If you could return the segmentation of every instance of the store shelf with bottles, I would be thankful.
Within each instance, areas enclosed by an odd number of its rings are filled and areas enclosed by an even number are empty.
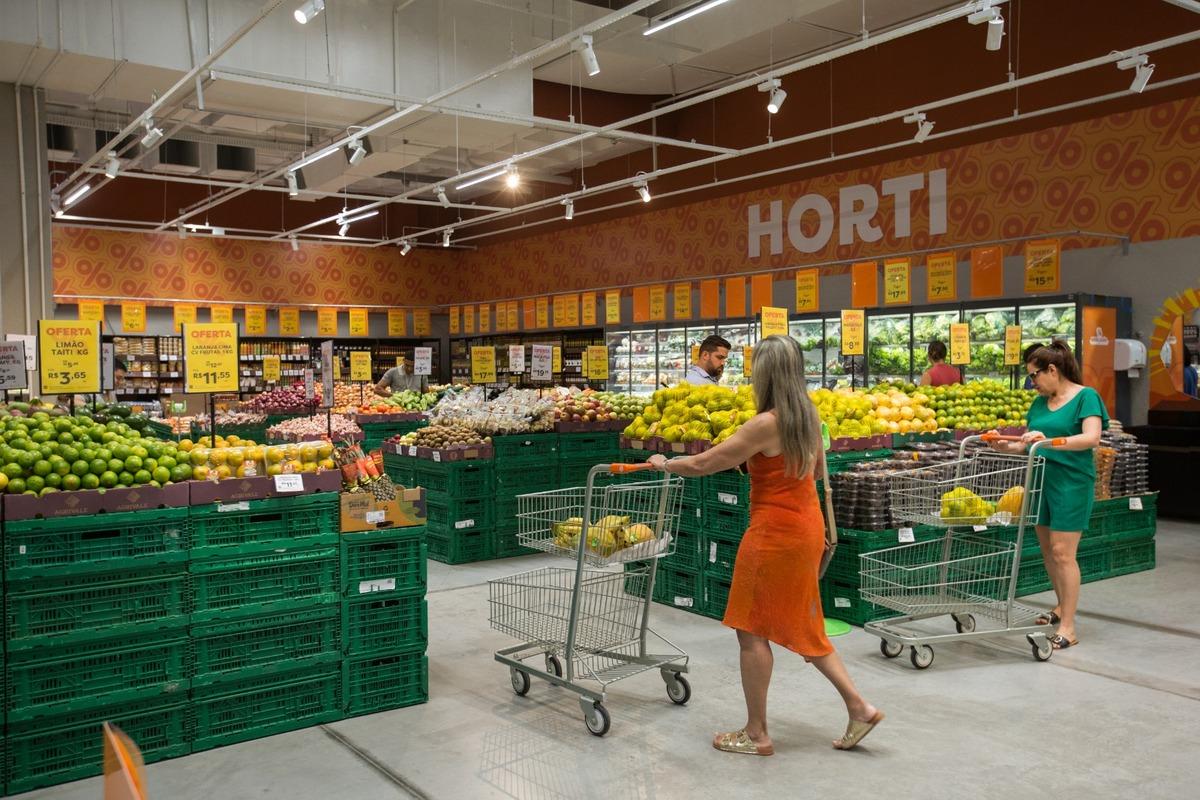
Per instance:
[[[103,341],[113,344],[114,357],[127,365],[125,379],[113,389],[118,400],[141,399],[154,399],[164,395],[183,392],[182,365],[182,338],[174,336],[134,335],[105,335]]]

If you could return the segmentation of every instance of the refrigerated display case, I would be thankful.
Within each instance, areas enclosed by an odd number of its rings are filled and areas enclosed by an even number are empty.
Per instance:
[[[615,392],[627,394],[632,392],[632,381],[630,373],[631,363],[630,331],[608,331],[605,340],[609,350],[610,389]]]
[[[841,355],[841,332],[840,316],[825,318],[825,385],[829,388],[837,388],[850,386],[851,381],[850,371],[846,369],[847,359]],[[855,381],[857,385],[862,386],[862,372],[856,368],[856,376]]]
[[[971,309],[965,310],[964,319],[970,326],[971,362],[964,368],[966,382],[977,380],[992,380],[1007,381],[1012,370],[1004,366],[1005,327],[1016,324],[1017,314],[1014,306],[1010,306]]]
[[[875,316],[869,316],[867,322],[868,358],[868,383],[875,384],[891,381],[910,382],[912,370],[912,340],[911,315],[906,313]]]
[[[658,387],[657,336],[655,329],[648,330],[635,330],[630,333],[630,361],[631,391],[636,394],[652,393]]]
[[[1076,348],[1077,336],[1077,324],[1076,307],[1074,303],[1056,303],[1052,304],[1022,305],[1019,312],[1019,317],[1022,328],[1022,348],[1034,343],[1045,344],[1056,338],[1066,341],[1072,348]]]
[[[929,366],[928,347],[933,341],[939,341],[949,347],[950,335],[950,325],[959,322],[961,316],[958,309],[913,313],[912,362],[913,383],[917,383],[924,372]]]
[[[804,320],[792,320],[789,324],[789,333],[800,345],[804,358],[804,368],[807,386],[810,391],[823,387],[825,358],[824,335],[824,321],[820,319],[806,319]]]
[[[657,333],[657,344],[658,348],[657,363],[658,370],[657,385],[667,384],[672,385],[682,382],[690,363],[690,350],[687,328],[660,328]]]
[[[755,344],[757,340],[757,324],[752,322],[739,324],[721,325],[717,327],[717,334],[730,342],[731,348],[721,383],[728,386],[738,386],[748,383],[749,379],[744,376],[744,347]]]

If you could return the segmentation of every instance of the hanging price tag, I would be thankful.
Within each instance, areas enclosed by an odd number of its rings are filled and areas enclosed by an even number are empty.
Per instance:
[[[387,313],[388,337],[402,337],[406,335],[406,312],[401,309],[389,309]]]
[[[841,355],[846,356],[860,356],[865,354],[865,312],[860,309],[846,309],[841,312]]]
[[[761,311],[761,338],[766,338],[773,335],[785,336],[789,335],[788,324],[788,312],[786,308],[770,307],[764,306]]]
[[[910,260],[906,258],[886,259],[884,265],[884,285],[885,289],[884,300],[885,305],[907,305],[910,301]]]
[[[589,346],[586,351],[587,373],[588,378],[593,381],[607,381],[609,376],[609,355],[607,346]]]
[[[553,347],[545,345],[532,345],[532,361],[530,373],[531,381],[548,383],[552,380],[553,352]]]
[[[212,324],[228,324],[233,322],[233,306],[220,305],[210,307],[210,319]]]
[[[126,333],[144,333],[146,329],[146,306],[144,302],[122,302],[121,307],[122,329]]]
[[[1022,328],[1018,325],[1005,326],[1004,366],[1018,366],[1021,364],[1022,348]]]
[[[298,336],[301,330],[300,325],[299,309],[292,307],[279,308],[279,324],[281,336]]]
[[[797,271],[795,278],[796,294],[796,312],[801,314],[819,311],[819,269],[812,268]]]
[[[363,351],[355,350],[350,352],[350,379],[354,382],[370,382],[372,379],[372,370],[371,353],[368,351]]]
[[[337,336],[338,330],[338,314],[337,310],[333,308],[322,307],[317,309],[318,336]]]
[[[247,335],[265,335],[267,332],[267,314],[265,306],[246,306],[244,309],[245,321],[245,331]]]
[[[414,336],[425,337],[432,335],[432,316],[429,309],[416,309],[413,313]]]
[[[513,345],[508,347],[509,372],[519,374],[525,372],[525,348],[521,345]]]
[[[956,283],[956,259],[954,253],[930,254],[926,260],[927,284],[927,302],[932,303],[940,303],[955,300],[957,296]]]
[[[197,306],[190,304],[186,304],[176,303],[173,308],[173,323],[175,333],[180,333],[184,324],[195,323],[197,320]]]
[[[360,308],[353,308],[349,310],[349,335],[357,337],[364,337],[368,335],[369,331],[369,319],[367,310]]]
[[[281,364],[279,356],[272,355],[268,355],[263,357],[263,381],[269,383],[276,383],[280,381],[281,375]]]
[[[747,345],[743,347],[743,376],[748,378],[752,376],[753,346]]]
[[[605,293],[605,320],[607,325],[619,325],[621,321],[621,296],[619,291],[609,291]]]
[[[552,350],[552,369],[554,374],[559,374],[563,372],[562,361],[562,347],[554,346]]]
[[[950,363],[954,365],[966,365],[971,361],[970,348],[970,327],[968,323],[951,323],[950,328],[951,349],[950,358]]]
[[[274,476],[274,482],[275,490],[280,493],[295,493],[304,491],[303,474],[280,474]]]
[[[190,393],[238,392],[238,330],[236,323],[197,323],[184,326],[183,332],[185,392]]]
[[[497,382],[496,369],[495,347],[489,346],[471,348],[471,366],[472,384],[490,384]]]
[[[432,348],[428,347],[416,347],[414,350],[414,374],[420,376],[427,376],[432,374]]]

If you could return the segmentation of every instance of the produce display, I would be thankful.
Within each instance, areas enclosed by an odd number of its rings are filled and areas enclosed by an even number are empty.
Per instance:
[[[215,419],[218,431],[227,428],[260,426],[266,422],[266,415],[261,413],[242,411],[222,411],[217,413]],[[212,425],[210,416],[201,415],[194,417],[178,417],[172,419],[179,420],[187,420],[196,427],[206,430]],[[184,433],[191,429],[178,430],[173,424],[173,430],[178,433]]]
[[[356,444],[337,448],[335,459],[342,471],[343,487],[347,492],[370,492],[378,502],[386,502],[396,499],[397,495],[395,485],[389,476],[384,473],[380,465],[370,456],[364,453],[361,447]]]
[[[655,391],[651,401],[624,431],[624,435],[634,439],[645,439],[658,436],[669,442],[687,442],[707,440],[719,443],[728,438],[755,414],[753,391],[750,386],[739,387],[736,391],[721,386],[695,386],[681,384],[674,387]]]
[[[538,390],[508,389],[494,399],[488,401],[486,390],[482,387],[474,387],[458,393],[447,392],[431,412],[431,423],[457,423],[485,436],[514,434],[552,430],[555,422],[555,401],[552,395],[544,395]]]
[[[303,441],[324,439],[328,437],[338,441],[361,439],[363,435],[361,427],[355,422],[343,416],[334,414],[329,416],[321,415],[291,418],[268,428],[267,433],[269,439],[280,441]]]
[[[241,404],[241,410],[254,413],[304,413],[309,412],[318,404],[318,400],[308,401],[305,397],[305,391],[303,386],[283,386],[270,389]]]
[[[436,423],[424,428],[391,438],[387,442],[398,445],[426,447],[439,450],[458,445],[479,445],[490,443],[490,437],[486,438],[467,426],[456,423]]]
[[[356,410],[358,414],[390,414],[402,412],[424,412],[432,408],[438,401],[438,394],[434,392],[423,393],[410,390],[399,391],[386,398],[380,398],[372,394],[368,402],[358,406]]]
[[[602,402],[607,404],[614,418],[624,420],[634,420],[647,404],[647,398],[610,392],[600,392],[595,395]]]
[[[337,465],[332,458],[334,448],[329,442],[313,441],[283,445],[259,445],[234,438],[218,437],[214,446],[210,446],[209,437],[203,437],[194,444],[188,440],[183,440],[178,444],[182,459],[191,465],[191,478],[195,480],[215,480],[297,473],[313,473],[323,470],[335,469]]]
[[[617,415],[613,402],[591,389],[580,391],[574,390],[560,390],[555,403],[555,417],[558,422],[608,422],[623,418]]]

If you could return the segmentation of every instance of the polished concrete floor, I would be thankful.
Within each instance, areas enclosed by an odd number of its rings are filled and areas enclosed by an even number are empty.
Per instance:
[[[238,745],[147,767],[151,799],[168,800],[461,798],[723,798],[766,797],[1008,798],[1195,798],[1200,765],[1200,526],[1160,521],[1157,570],[1084,586],[1079,632],[1082,645],[1039,665],[1022,638],[942,645],[930,670],[916,672],[905,657],[888,662],[878,652],[878,640],[858,630],[834,640],[864,693],[889,716],[856,753],[833,752],[828,743],[845,727],[839,699],[813,668],[778,650],[770,700],[772,731],[778,753],[771,759],[730,755],[710,749],[712,732],[739,727],[744,719],[734,635],[717,622],[655,605],[655,627],[692,654],[693,701],[684,709],[671,705],[655,672],[615,684],[607,702],[614,722],[610,735],[599,740],[585,731],[577,699],[564,690],[536,683],[527,697],[517,697],[492,652],[510,642],[487,626],[487,579],[550,562],[534,558],[459,567],[430,564],[430,703]],[[102,795],[98,779],[22,795],[29,800],[94,800]]]

